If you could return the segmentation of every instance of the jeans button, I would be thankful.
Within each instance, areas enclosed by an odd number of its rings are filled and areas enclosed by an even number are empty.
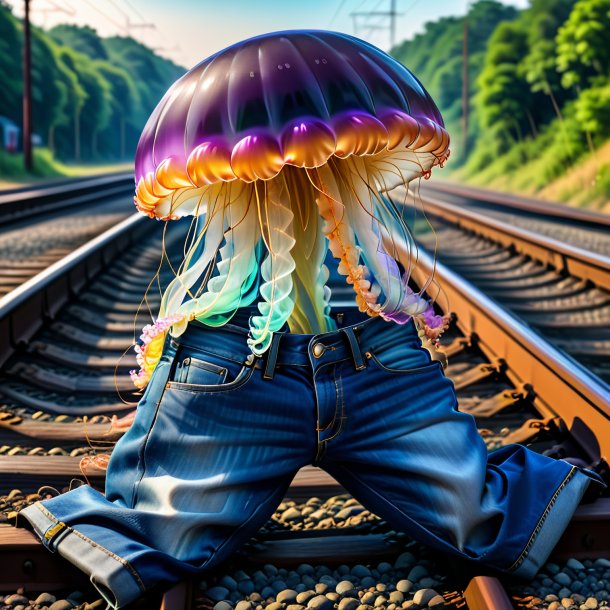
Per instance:
[[[314,357],[319,358],[323,355],[326,350],[326,346],[324,344],[320,343],[316,343],[313,347],[313,353]]]

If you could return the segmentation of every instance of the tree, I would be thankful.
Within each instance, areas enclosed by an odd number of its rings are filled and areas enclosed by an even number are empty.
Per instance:
[[[557,68],[563,75],[561,82],[565,88],[585,85],[596,75],[608,76],[610,72],[610,45],[608,40],[610,33],[610,0],[578,0],[574,6],[567,20],[559,30],[557,36],[557,54],[556,58]]]
[[[519,23],[503,22],[496,29],[490,39],[484,65],[477,82],[478,92],[475,99],[479,112],[482,131],[492,131],[499,140],[505,151],[512,142],[522,139],[526,130],[531,130],[533,135],[537,133],[529,109],[531,102],[531,93],[528,84],[521,75],[519,60],[527,51],[527,34]]]

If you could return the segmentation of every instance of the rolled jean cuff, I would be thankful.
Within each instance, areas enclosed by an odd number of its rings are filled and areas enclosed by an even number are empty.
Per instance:
[[[601,481],[594,472],[586,471],[574,465],[549,502],[532,533],[526,546],[518,558],[507,570],[511,574],[520,578],[529,579],[533,578],[546,561],[567,527],[589,484],[594,481]]]
[[[73,528],[58,520],[39,502],[35,503],[21,510],[19,514],[24,516],[32,525],[36,534],[47,549],[58,553],[88,575],[92,583],[113,610],[119,609],[142,596],[146,590],[137,572],[127,561],[108,550]]]

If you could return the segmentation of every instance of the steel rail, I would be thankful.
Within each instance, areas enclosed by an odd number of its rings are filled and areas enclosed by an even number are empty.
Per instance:
[[[471,200],[475,205],[492,206],[503,208],[513,212],[518,211],[530,214],[553,217],[562,220],[574,221],[591,227],[610,226],[610,215],[590,210],[585,210],[569,207],[563,204],[527,197],[446,181],[437,181],[433,184],[422,184],[421,195],[427,198],[430,194],[443,194],[460,197],[467,200]]]
[[[598,286],[610,290],[610,257],[588,251],[535,232],[509,225],[496,219],[479,214],[469,210],[465,210],[454,204],[426,196],[422,198],[426,206],[426,211],[444,219],[451,223],[497,242],[507,248],[511,248],[544,264],[550,265],[559,271],[582,279],[589,280]],[[402,193],[399,188],[396,193]]]
[[[9,223],[27,217],[60,209],[91,203],[100,199],[132,193],[134,189],[133,173],[113,173],[100,176],[69,180],[37,186],[31,188],[0,192],[0,225]]]
[[[21,345],[25,344],[47,321],[55,316],[62,306],[74,297],[82,287],[141,234],[147,229],[146,216],[136,213],[75,250],[0,299],[0,366],[2,366],[14,351]]]
[[[515,386],[532,385],[537,398],[536,406],[541,410],[543,416],[560,418],[567,426],[571,435],[593,462],[601,457],[610,458],[610,392],[607,386],[577,362],[557,349],[542,336],[521,322],[507,310],[482,292],[478,288],[437,260],[434,273],[436,279],[443,286],[451,305],[451,311],[456,314],[458,327],[466,334],[476,335],[481,349],[492,363],[511,363],[505,372]],[[418,265],[413,269],[412,277],[419,286],[425,285],[433,271],[433,261],[428,252],[420,247]]]

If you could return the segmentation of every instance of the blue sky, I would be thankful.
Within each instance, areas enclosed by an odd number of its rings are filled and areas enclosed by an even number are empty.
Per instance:
[[[389,47],[388,19],[381,16],[367,18],[358,17],[356,25],[351,13],[369,11],[389,11],[391,0],[91,0],[32,0],[32,21],[43,27],[50,27],[61,22],[91,25],[103,36],[128,34],[154,48],[160,53],[189,68],[213,53],[235,42],[256,35],[278,30],[307,28],[336,30],[361,37],[385,50]],[[468,0],[395,0],[398,13],[396,24],[396,40],[400,41],[423,29],[423,24],[443,16],[464,14]],[[9,0],[16,15],[21,16],[23,0]],[[528,0],[501,0],[506,3],[522,8],[528,6]]]

